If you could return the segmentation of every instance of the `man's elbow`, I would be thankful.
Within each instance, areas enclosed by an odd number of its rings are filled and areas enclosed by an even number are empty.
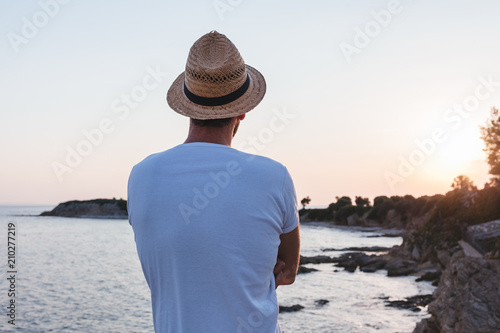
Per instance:
[[[285,270],[284,272],[281,284],[284,285],[289,285],[294,284],[297,273],[297,268],[293,268],[295,269]]]

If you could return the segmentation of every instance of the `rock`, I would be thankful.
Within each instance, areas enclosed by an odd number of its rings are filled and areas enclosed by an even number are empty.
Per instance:
[[[405,260],[400,258],[396,258],[389,261],[385,266],[386,271],[387,269],[387,275],[390,276],[402,276],[410,274],[414,272],[416,272],[415,271],[417,267],[417,263],[413,261],[409,260]]]
[[[326,252],[337,251],[342,251],[342,249],[330,248],[325,248],[321,249],[322,252]]]
[[[345,270],[352,273],[353,271],[354,273],[358,266],[358,265],[354,260],[350,260],[343,266]]]
[[[420,271],[433,271],[440,270],[441,266],[439,264],[435,264],[430,261],[425,261],[427,262],[422,263],[417,266],[417,270]]]
[[[412,258],[418,262],[419,261],[421,257],[420,252],[416,246],[413,249],[412,254]]]
[[[496,220],[489,222],[480,224],[467,227],[465,238],[465,240],[473,246],[480,252],[484,254],[493,250],[500,239],[500,220]]]
[[[328,302],[329,304],[329,301],[324,299],[318,299],[320,300],[315,300],[315,302],[314,302],[316,306],[320,307],[326,305]]]
[[[423,250],[422,251],[421,257],[421,261],[429,261],[436,257],[436,251],[435,247],[431,246],[429,246]],[[444,269],[444,266],[443,267]]]
[[[480,258],[484,257],[483,256],[479,251],[468,243],[462,240],[459,240],[458,243],[465,255],[466,256]]]
[[[357,214],[353,214],[348,217],[347,218],[347,225],[350,226],[359,226],[360,224],[360,220]]]
[[[442,274],[442,272],[440,271],[433,271],[431,272],[427,272],[420,277],[416,279],[416,282],[427,281],[434,281],[439,280]]]
[[[350,261],[352,261],[365,260],[360,258],[369,258],[366,254],[357,252],[348,252],[350,253],[345,253],[338,257],[337,260],[338,261],[337,266],[342,267],[344,267],[342,266]]]
[[[80,201],[69,201],[60,204],[51,211],[44,212],[39,216],[54,216],[69,217],[92,218],[109,218],[126,219],[128,218],[127,207],[127,203],[125,200],[107,199],[94,199],[96,200]]]
[[[361,253],[346,253],[337,258],[339,262],[335,265],[338,267],[342,267],[346,270],[350,272],[354,272],[357,268],[359,264],[358,264],[357,260],[359,257],[366,256],[365,254]]]
[[[384,267],[386,263],[386,259],[382,256],[372,255],[366,255],[365,253],[355,252],[350,252],[342,255],[338,258],[338,262],[335,266],[341,267],[350,272],[354,272],[359,265],[361,271],[366,272],[373,272]]]
[[[447,267],[451,258],[451,257],[448,251],[444,250],[438,250],[437,252],[437,256],[438,260],[442,267]]]
[[[443,333],[462,332],[472,333],[487,332],[500,332],[500,260],[486,260],[482,258],[468,257],[464,255],[463,251],[457,251],[452,257],[447,268],[443,273],[439,285],[434,294],[435,300],[429,306],[429,311],[432,315],[431,320],[419,324],[414,332],[427,332],[421,330],[430,327],[428,332],[437,332]],[[432,325],[436,326],[437,330],[431,331]]]
[[[311,220],[309,218],[309,213],[307,212],[303,212],[302,210],[300,211],[299,212],[299,220],[301,223],[310,222]]]
[[[323,252],[334,251],[350,251],[369,252],[387,252],[392,249],[388,247],[375,246],[371,246],[373,247],[351,247],[339,249],[332,248],[328,248],[322,249]]]
[[[295,312],[299,311],[304,308],[303,306],[299,304],[294,304],[296,305],[288,306],[279,306],[279,313],[286,312]]]
[[[405,223],[403,223],[401,215],[397,213],[395,209],[391,209],[387,212],[386,219],[386,227],[396,229],[402,229],[405,227]]]
[[[365,237],[370,238],[388,237],[389,238],[402,237],[403,233],[403,230],[397,229],[393,229],[395,230],[390,233],[386,233],[379,235],[370,235]]]
[[[399,246],[396,245],[391,248],[389,252],[389,256],[394,257],[400,257],[404,258],[409,256],[406,255],[406,250],[403,245],[399,245]]]
[[[308,257],[300,256],[300,265],[309,264],[332,263],[334,263],[338,262],[338,259],[327,256],[323,256],[319,255],[321,256]]]
[[[404,300],[390,301],[386,300],[386,306],[391,307],[396,307],[402,309],[408,309],[414,312],[418,312],[421,311],[421,307],[427,306],[433,299],[432,295],[418,295],[416,296],[409,297]]]
[[[422,320],[422,321],[418,323],[413,333],[440,333],[440,332],[436,325],[434,318],[427,318]]]
[[[354,259],[357,265],[362,266],[364,266],[368,264],[373,257],[374,259],[374,257],[366,255],[367,254],[361,253],[360,254],[354,257]]]
[[[367,273],[371,273],[375,272],[380,268],[378,268],[375,266],[363,266],[365,267],[360,267],[360,271]]]
[[[309,273],[314,271],[318,271],[317,269],[305,267],[301,265],[299,265],[298,271],[298,275],[299,274]]]
[[[360,271],[371,273],[384,268],[387,262],[383,257],[372,257],[364,266],[360,267]]]

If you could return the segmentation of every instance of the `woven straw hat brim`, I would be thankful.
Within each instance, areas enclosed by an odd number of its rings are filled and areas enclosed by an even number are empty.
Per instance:
[[[262,100],[266,92],[266,83],[262,74],[254,68],[245,64],[250,80],[248,90],[238,99],[230,103],[218,106],[204,106],[191,102],[186,96],[184,92],[184,81],[185,77],[184,72],[177,77],[168,91],[167,96],[167,101],[170,107],[179,114],[195,119],[203,120],[229,118],[237,116],[248,112],[255,108]]]

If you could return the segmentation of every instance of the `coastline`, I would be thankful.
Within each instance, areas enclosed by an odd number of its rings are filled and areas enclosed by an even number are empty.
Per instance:
[[[127,204],[126,200],[112,198],[114,199],[97,199],[81,201],[77,200],[69,201],[58,204],[55,208],[49,211],[45,211],[40,214],[40,216],[57,216],[61,217],[84,218],[107,219],[128,219]]]
[[[21,296],[27,297],[20,310],[31,314],[29,320],[21,318],[20,324],[27,330],[49,330],[62,331],[67,323],[44,319],[56,310],[61,316],[71,316],[73,326],[93,331],[129,331],[128,327],[136,327],[138,332],[152,332],[149,291],[139,264],[131,228],[121,220],[73,219],[50,217],[39,218],[12,216],[22,210],[37,211],[29,208],[5,212],[3,220],[9,220],[17,224],[23,238],[23,269],[26,287]],[[429,284],[416,284],[413,277],[389,278],[383,273],[367,274],[358,271],[352,274],[328,264],[314,266],[320,271],[305,275],[299,275],[295,285],[278,288],[279,305],[293,307],[296,303],[305,307],[298,312],[281,312],[279,321],[286,332],[320,332],[337,331],[352,332],[358,323],[363,323],[365,333],[388,332],[409,332],[420,318],[427,316],[427,311],[414,312],[386,306],[386,300],[378,297],[389,297],[387,301],[396,301],[421,293],[430,293]],[[303,227],[303,253],[309,256],[322,254],[319,248],[334,246],[390,246],[401,243],[400,239],[367,236],[380,233],[351,231],[347,229],[325,228],[319,226]],[[45,287],[47,279],[58,286],[56,298],[54,289]],[[85,312],[87,316],[74,317],[74,311]],[[127,303],[129,311],[123,311],[122,302]],[[38,297],[48,299],[45,303],[37,302]],[[136,309],[141,309],[141,314],[138,318]],[[98,315],[101,321],[91,320]],[[43,273],[44,279],[36,278]],[[42,291],[41,296],[34,291]],[[365,290],[365,286],[374,286]],[[49,270],[46,263],[50,263]]]
[[[491,274],[490,271],[497,272],[499,250],[495,248],[500,242],[500,231],[484,241],[485,234],[482,230],[487,229],[477,222],[470,227],[472,231],[468,233],[467,229],[459,229],[449,222],[454,220],[435,214],[441,205],[450,205],[447,195],[453,197],[457,192],[451,192],[444,196],[440,195],[415,199],[411,196],[399,197],[377,197],[374,206],[353,206],[349,204],[333,204],[324,209],[303,209],[299,211],[302,224],[324,228],[334,228],[339,230],[377,233],[368,237],[402,237],[402,243],[386,250],[386,252],[344,248],[330,250],[339,252],[340,256],[319,255],[312,257],[301,257],[300,274],[313,274],[317,270],[309,265],[332,263],[350,273],[358,271],[369,274],[385,269],[388,277],[399,276],[410,276],[417,277],[419,281],[431,281],[437,288],[433,295],[414,295],[415,299],[398,300],[393,304],[416,309],[431,302],[428,308],[433,317],[418,324],[413,332],[420,333],[424,332],[433,333],[448,332],[444,327],[482,327],[486,325],[493,329],[500,328],[500,321],[494,314],[500,307],[494,300],[500,297],[500,291],[492,287],[500,284],[500,274]],[[97,199],[86,201],[71,201],[59,204],[51,211],[43,213],[39,216],[55,216],[100,219],[126,219],[126,201],[113,199]],[[490,310],[480,318],[487,318],[486,322],[465,316],[466,309],[471,306],[482,307]],[[482,279],[477,286],[469,287],[466,282],[471,279],[475,271],[494,280],[493,285]],[[454,294],[458,290],[467,290],[463,298],[453,303],[447,302],[443,294]],[[468,244],[472,247],[486,247],[472,259],[459,244]],[[467,278],[457,279],[456,266],[468,274]],[[480,298],[472,298],[486,285],[488,289]],[[492,225],[500,230],[500,220],[497,227],[494,220]],[[295,307],[296,311],[301,311],[301,307]],[[321,219],[327,215],[329,219]],[[474,270],[466,269],[474,266]]]

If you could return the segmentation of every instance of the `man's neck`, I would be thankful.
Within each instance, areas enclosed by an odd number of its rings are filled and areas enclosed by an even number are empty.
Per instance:
[[[196,126],[191,123],[190,126],[188,136],[184,143],[198,142],[202,142],[218,144],[225,145],[230,147],[231,146],[234,130],[234,124],[232,123],[229,125],[222,128]]]
[[[231,140],[226,140],[223,138],[215,138],[204,136],[194,137],[188,136],[184,143],[201,142],[211,143],[225,145],[230,147],[231,145]]]

